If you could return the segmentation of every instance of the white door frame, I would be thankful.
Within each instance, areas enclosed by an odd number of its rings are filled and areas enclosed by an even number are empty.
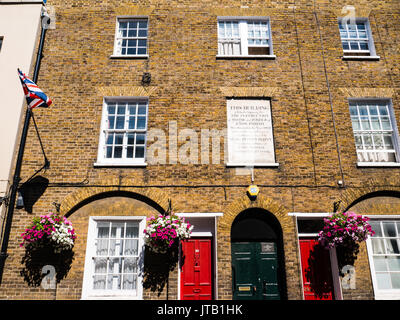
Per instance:
[[[194,228],[192,231],[191,237],[196,238],[204,237],[211,238],[212,242],[213,258],[212,264],[213,284],[213,299],[218,301],[218,292],[217,255],[217,218],[223,216],[223,213],[176,213],[177,216],[184,217],[189,223],[193,224]],[[180,252],[179,250],[178,277],[178,300],[182,299],[181,298],[181,291],[180,287],[181,283],[181,277]],[[198,229],[196,229],[196,220],[205,223]]]

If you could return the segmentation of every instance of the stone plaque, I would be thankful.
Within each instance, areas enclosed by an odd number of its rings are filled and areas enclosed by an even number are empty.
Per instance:
[[[228,164],[235,165],[242,165],[246,166],[270,164],[275,162],[271,113],[270,100],[235,99],[227,100],[228,154]]]

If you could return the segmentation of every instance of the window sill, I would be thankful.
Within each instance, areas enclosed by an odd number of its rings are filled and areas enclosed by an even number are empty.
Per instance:
[[[388,162],[357,162],[357,167],[400,167],[400,163]]]
[[[226,167],[278,167],[279,165],[279,163],[264,163],[250,164],[232,163],[226,163]]]
[[[140,163],[122,163],[124,162],[118,163],[112,163],[96,162],[92,165],[95,167],[146,167],[147,165],[148,164],[144,162]]]
[[[148,59],[149,57],[149,55],[112,55],[108,58],[113,59]]]
[[[216,58],[219,59],[261,59],[272,60],[276,59],[276,55],[217,55]]]
[[[380,56],[354,56],[348,55],[350,56],[342,56],[342,60],[358,60],[362,61],[363,60],[371,60],[376,61],[380,60]]]

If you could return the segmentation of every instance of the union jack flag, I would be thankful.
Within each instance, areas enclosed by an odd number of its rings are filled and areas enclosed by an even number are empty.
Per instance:
[[[49,107],[52,103],[51,99],[49,99],[45,93],[30,79],[19,69],[18,68],[18,72],[20,79],[22,85],[29,109],[32,109],[36,107]]]

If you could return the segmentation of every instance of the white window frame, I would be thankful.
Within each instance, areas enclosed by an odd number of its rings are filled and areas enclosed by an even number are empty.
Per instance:
[[[98,300],[107,299],[121,299],[141,300],[143,297],[143,279],[142,275],[144,259],[143,258],[145,248],[143,231],[146,225],[146,216],[90,216],[89,221],[85,261],[83,282],[82,291],[82,299],[88,299],[86,300],[94,299]],[[130,291],[116,290],[96,290],[92,289],[93,279],[92,280],[93,270],[93,259],[96,249],[94,240],[96,236],[97,222],[103,222],[116,221],[120,222],[139,221],[139,232],[138,255],[139,259],[136,295],[133,295]]]
[[[378,289],[377,283],[376,272],[374,264],[372,246],[372,237],[368,237],[366,241],[367,251],[369,261],[372,283],[373,284],[374,298],[377,300],[400,300],[400,289]],[[400,216],[396,215],[363,215],[366,217],[370,218],[371,221],[375,220],[378,221],[393,221],[400,222]],[[384,256],[388,254],[383,254]]]
[[[379,104],[379,103],[383,103],[387,105],[389,118],[392,129],[386,131],[392,131],[393,152],[395,156],[396,161],[392,162],[376,162],[378,161],[370,162],[361,162],[357,160],[357,166],[362,167],[375,167],[380,166],[384,167],[389,166],[394,166],[392,167],[400,166],[400,153],[399,134],[396,120],[393,108],[392,100],[389,98],[348,98],[349,109],[351,104],[357,103],[361,104],[371,102]],[[375,130],[359,130],[355,131],[352,125],[353,138],[355,143],[355,134],[365,132],[372,132]],[[356,153],[363,152],[356,148]],[[377,132],[382,132],[387,130],[379,130]],[[386,152],[387,149],[383,149],[382,152]],[[381,152],[377,150],[371,152]],[[373,125],[370,123],[371,129]],[[357,157],[358,160],[358,154]]]
[[[110,58],[145,58],[149,57],[148,51],[149,49],[149,20],[148,16],[116,16],[116,24],[114,44],[113,54]],[[146,37],[139,37],[139,34],[135,37],[123,37],[132,40],[141,40],[146,39],[146,54],[131,54],[125,53],[127,54],[122,54],[122,48],[120,48],[119,41],[124,40],[119,36],[120,22],[123,21],[132,21],[136,20],[147,20],[147,33]]]
[[[93,166],[146,166],[147,164],[145,161],[146,157],[147,145],[148,117],[149,101],[149,97],[104,97],[99,141],[97,161]],[[108,113],[107,109],[108,103],[122,103],[137,102],[140,101],[146,101],[147,105],[146,112],[146,123],[144,129],[127,129],[126,127],[123,129],[108,129]],[[120,158],[106,158],[106,132],[111,131],[122,133],[129,133],[127,132],[138,133],[142,133],[145,135],[144,148],[144,158],[128,158],[124,157]],[[123,144],[123,155],[126,154],[127,144],[127,138],[126,134],[125,134]],[[125,123],[129,120],[125,113]]]
[[[271,26],[271,20],[269,17],[253,16],[249,17],[229,16],[225,16],[221,17],[217,17],[217,29],[218,47],[218,51],[217,58],[273,58],[277,57],[273,54],[273,48]],[[237,55],[233,55],[220,54],[219,50],[221,40],[223,40],[219,38],[219,21],[234,21],[239,23],[239,34],[240,48],[241,54]],[[268,46],[259,46],[262,47],[269,47],[269,55],[248,55],[248,35],[247,22],[257,22],[267,22],[268,28]],[[254,47],[258,47],[255,44]]]
[[[346,19],[342,18],[338,18],[338,26],[340,39],[343,52],[343,59],[379,59],[380,57],[376,55],[376,52],[372,35],[370,24],[368,18],[355,18],[355,23],[357,24],[363,23],[365,26],[366,35],[367,35],[368,50],[355,50],[350,48],[345,50],[342,44],[343,41],[350,41],[359,43],[360,41],[364,42],[365,38],[342,38],[340,32],[339,23]],[[352,22],[350,17],[348,21]],[[348,24],[346,22],[346,31]]]

